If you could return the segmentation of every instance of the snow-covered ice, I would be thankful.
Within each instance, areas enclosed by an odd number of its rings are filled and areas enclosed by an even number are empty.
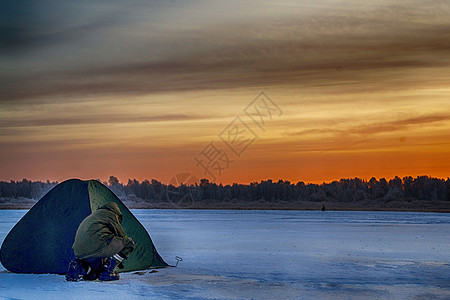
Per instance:
[[[0,264],[0,299],[135,299],[139,298],[156,299],[450,299],[450,215],[433,213],[367,212],[257,211],[198,210],[132,210],[135,215],[149,232],[161,256],[170,264],[175,264],[175,255],[183,257],[177,268],[164,268],[152,273],[148,271],[143,275],[129,273],[121,274],[121,280],[114,282],[66,282],[64,276],[48,274],[38,275],[9,273]],[[26,211],[17,210],[0,210],[0,242]]]

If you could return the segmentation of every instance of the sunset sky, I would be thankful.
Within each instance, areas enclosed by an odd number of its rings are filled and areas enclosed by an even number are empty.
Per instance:
[[[450,176],[450,4],[447,0],[424,1],[358,1],[354,0],[326,1],[229,0],[225,1],[173,0],[147,1],[44,1],[1,3],[0,19],[0,180],[62,180],[73,178],[107,180],[111,174],[126,182],[129,178],[158,180],[168,183],[174,175],[185,172],[226,184],[235,182],[244,183],[269,179],[311,182],[317,183],[352,177],[360,178],[428,175],[442,178]],[[210,173],[199,164],[199,160],[206,164]]]

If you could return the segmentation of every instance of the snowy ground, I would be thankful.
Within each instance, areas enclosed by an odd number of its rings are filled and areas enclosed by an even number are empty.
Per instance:
[[[267,211],[159,210],[133,210],[134,214],[148,230],[162,257],[170,264],[174,264],[176,255],[183,257],[177,268],[165,268],[153,273],[147,272],[143,275],[129,273],[121,275],[121,281],[107,283],[99,282],[87,282],[67,283],[63,276],[47,274],[43,275],[14,274],[7,271],[0,265],[0,299],[135,299],[139,298],[156,299],[450,299],[450,215],[426,213]],[[3,238],[26,211],[0,210],[0,242]]]

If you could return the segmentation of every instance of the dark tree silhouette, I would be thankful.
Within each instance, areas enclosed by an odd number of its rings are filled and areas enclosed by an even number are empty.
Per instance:
[[[194,185],[181,184],[180,186],[167,185],[155,179],[140,181],[133,179],[129,179],[126,185],[119,182],[118,178],[110,175],[107,185],[115,194],[122,198],[151,203],[174,203],[187,206],[199,203],[205,203],[211,207],[220,207],[224,204],[240,203],[246,206],[257,207],[257,205],[271,205],[276,208],[295,207],[301,208],[304,203],[321,203],[320,208],[323,203],[334,203],[349,207],[422,209],[427,208],[450,207],[450,178],[441,179],[424,176],[413,177],[409,176],[402,178],[396,177],[388,181],[384,178],[379,179],[373,178],[367,181],[358,178],[344,179],[327,183],[317,184],[306,184],[302,182],[293,183],[283,180],[274,181],[270,179],[246,184],[219,185],[204,178]],[[0,182],[0,203],[19,198],[39,199],[58,182],[33,182],[25,178],[21,181]],[[327,208],[332,206],[326,204]]]

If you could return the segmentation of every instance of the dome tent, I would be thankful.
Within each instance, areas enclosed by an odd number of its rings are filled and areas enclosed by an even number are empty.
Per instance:
[[[15,273],[44,273],[65,274],[69,263],[74,257],[72,246],[78,226],[87,216],[108,202],[115,202],[119,207],[123,215],[122,226],[126,235],[132,238],[136,244],[136,248],[124,262],[125,268],[120,272],[146,269],[152,267],[164,267],[168,266],[157,252],[149,235],[143,226],[114,193],[96,180],[83,181],[78,179],[70,179],[57,185],[38,201],[11,230],[6,237],[1,247],[0,254],[0,261],[5,268]]]

